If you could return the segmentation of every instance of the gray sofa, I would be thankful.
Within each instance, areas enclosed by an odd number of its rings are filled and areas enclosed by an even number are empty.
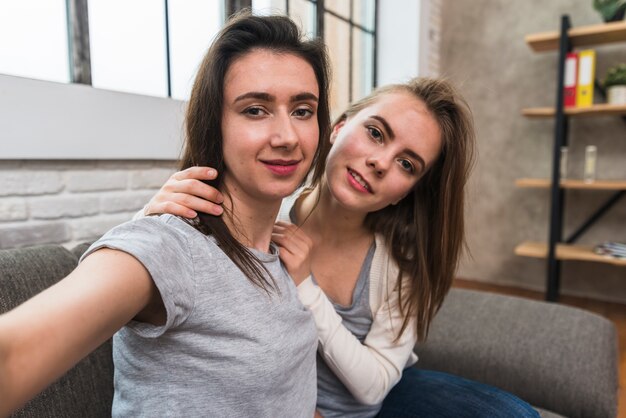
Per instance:
[[[497,386],[515,394],[537,407],[543,417],[600,418],[615,417],[617,412],[617,391],[618,371],[616,330],[611,322],[599,316],[579,309],[518,298],[453,288],[433,323],[428,341],[416,347],[420,367],[448,372]],[[19,417],[109,417],[113,392],[111,349],[109,341],[15,414]],[[60,246],[44,246],[0,251],[0,313],[5,312],[64,277],[75,267],[79,256],[88,246],[82,245],[70,251]]]

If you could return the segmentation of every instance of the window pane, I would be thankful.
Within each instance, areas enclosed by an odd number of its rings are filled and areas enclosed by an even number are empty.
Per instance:
[[[327,13],[326,12],[325,17],[324,37],[329,50],[332,71],[331,102],[331,108],[333,119],[345,110],[350,101],[349,95],[350,79],[350,71],[349,64],[350,52],[349,43],[350,28],[349,24]]]
[[[316,35],[316,5],[307,0],[289,0],[289,16],[299,25],[309,38],[314,38]]]
[[[374,37],[358,28],[353,27],[352,83],[352,101],[358,100],[371,92],[373,83],[373,47]]]
[[[252,9],[255,14],[263,15],[276,14],[282,14],[286,13],[286,2],[289,0],[252,0]]]
[[[369,30],[373,31],[375,28],[375,0],[355,0],[353,4],[354,4],[353,15],[353,21]]]
[[[188,100],[195,75],[203,57],[207,50],[212,40],[223,24],[223,17],[222,0],[168,0],[169,16],[170,65],[172,97],[177,99]]]
[[[69,82],[69,66],[66,11],[66,0],[0,0],[0,56],[0,73],[60,82]]]
[[[88,0],[92,81],[93,87],[157,96],[167,96],[167,87],[164,2],[151,0]]]
[[[350,19],[350,4],[351,0],[325,0],[324,5],[325,9],[329,10],[347,19]],[[357,4],[360,0],[356,0]]]

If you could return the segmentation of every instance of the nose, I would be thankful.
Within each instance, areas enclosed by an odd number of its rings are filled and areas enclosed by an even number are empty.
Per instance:
[[[390,167],[390,163],[389,159],[382,153],[371,154],[366,161],[366,166],[373,170],[378,177],[383,177],[386,173]]]
[[[274,119],[270,142],[270,145],[275,148],[281,148],[290,150],[296,147],[298,143],[298,135],[293,123],[292,118],[287,115],[278,115]]]

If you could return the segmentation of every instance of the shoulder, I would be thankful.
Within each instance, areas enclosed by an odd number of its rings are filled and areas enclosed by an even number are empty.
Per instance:
[[[105,247],[125,251],[132,255],[139,254],[160,254],[171,253],[185,258],[189,256],[190,241],[199,233],[195,228],[184,221],[172,215],[163,215],[159,216],[150,216],[120,224],[107,232],[86,251],[82,259],[97,249]]]

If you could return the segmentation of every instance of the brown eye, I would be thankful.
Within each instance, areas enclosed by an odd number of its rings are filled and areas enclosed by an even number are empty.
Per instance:
[[[296,109],[293,113],[295,116],[304,119],[306,119],[312,116],[313,115],[313,111],[307,108],[298,108],[300,109]]]
[[[379,143],[382,142],[383,138],[383,135],[381,131],[374,127],[369,127],[367,128],[371,138],[377,142]]]
[[[246,108],[242,113],[255,117],[261,116],[265,113],[266,113],[262,108],[258,107],[248,107],[250,108]]]
[[[410,173],[414,173],[415,171],[414,165],[411,162],[411,161],[404,159],[400,159],[399,162],[402,168],[406,171]]]

